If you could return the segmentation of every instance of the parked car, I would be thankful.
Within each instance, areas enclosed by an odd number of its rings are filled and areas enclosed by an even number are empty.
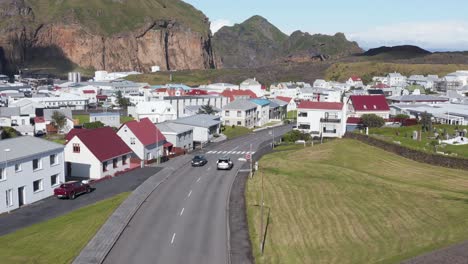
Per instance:
[[[72,199],[72,200],[76,198],[76,196],[84,193],[88,193],[92,191],[91,187],[89,184],[77,181],[71,181],[62,184],[58,187],[54,189],[54,196],[58,198],[65,198]]]
[[[208,162],[206,158],[205,157],[200,155],[196,155],[192,160],[191,163],[193,167],[197,167],[204,166]]]
[[[229,157],[221,157],[223,158],[219,158],[217,162],[217,169],[220,170],[231,170],[233,167],[233,163]]]

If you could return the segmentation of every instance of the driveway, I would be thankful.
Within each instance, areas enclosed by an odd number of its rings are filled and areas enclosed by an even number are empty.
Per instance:
[[[54,197],[50,197],[7,214],[0,215],[0,236],[10,233],[22,228],[51,219],[70,212],[85,206],[90,205],[124,192],[131,192],[147,179],[161,170],[161,168],[153,167],[138,169],[108,180],[99,182],[92,185],[95,190],[91,193],[82,195],[73,200],[61,200]]]

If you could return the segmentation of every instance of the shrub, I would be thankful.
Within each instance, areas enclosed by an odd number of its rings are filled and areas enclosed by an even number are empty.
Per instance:
[[[410,117],[408,115],[404,114],[399,114],[394,117],[397,119],[409,119]]]
[[[381,117],[374,114],[363,114],[361,118],[362,122],[366,127],[373,128],[378,128],[382,127],[385,123],[385,120]]]
[[[299,140],[311,141],[311,135],[297,130],[293,130],[283,135],[282,140],[286,142],[295,142]]]

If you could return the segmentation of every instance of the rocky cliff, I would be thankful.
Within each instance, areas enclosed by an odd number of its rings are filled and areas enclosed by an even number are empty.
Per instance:
[[[215,67],[211,45],[211,36],[208,19],[200,12],[184,2],[176,0],[115,0],[111,1],[99,0],[76,1],[68,0],[0,0],[0,70],[11,73],[20,67],[46,66],[59,68],[63,71],[72,70],[77,67],[99,70],[118,71],[136,70],[145,72],[149,71],[151,66],[158,65],[162,70],[205,69]]]

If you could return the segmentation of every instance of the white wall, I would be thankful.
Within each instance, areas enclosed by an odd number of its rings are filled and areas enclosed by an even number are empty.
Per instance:
[[[72,164],[71,176],[81,177],[85,178],[98,179],[102,178],[101,162],[97,159],[91,151],[83,144],[80,139],[76,136],[70,140],[65,147],[65,158],[66,162],[71,162]],[[80,153],[73,153],[73,144],[80,144]]]
[[[124,125],[117,133],[117,134],[127,145],[135,154],[140,160],[146,160],[151,160],[157,157],[161,157],[163,153],[163,145],[156,146],[158,144],[153,144],[145,147],[143,144],[127,126],[128,125]],[[134,140],[134,144],[132,144],[132,139]],[[148,158],[148,153],[150,153],[150,157]]]
[[[19,188],[24,186],[24,203],[29,204],[33,203],[53,195],[53,189],[65,181],[64,162],[64,154],[62,150],[57,151],[48,152],[21,160],[9,162],[6,171],[6,180],[0,182],[0,213],[2,213],[19,208],[18,189]],[[34,171],[33,171],[32,159],[41,158],[42,168]],[[42,180],[42,191],[33,192],[33,182],[37,180]],[[6,191],[10,189],[12,190],[12,206],[8,207],[6,205]],[[57,154],[57,165],[50,165],[50,154]],[[53,186],[51,184],[51,175],[58,175],[58,184]],[[17,172],[15,170],[15,164],[21,163],[21,170]],[[1,163],[0,167],[5,169],[5,163]]]

